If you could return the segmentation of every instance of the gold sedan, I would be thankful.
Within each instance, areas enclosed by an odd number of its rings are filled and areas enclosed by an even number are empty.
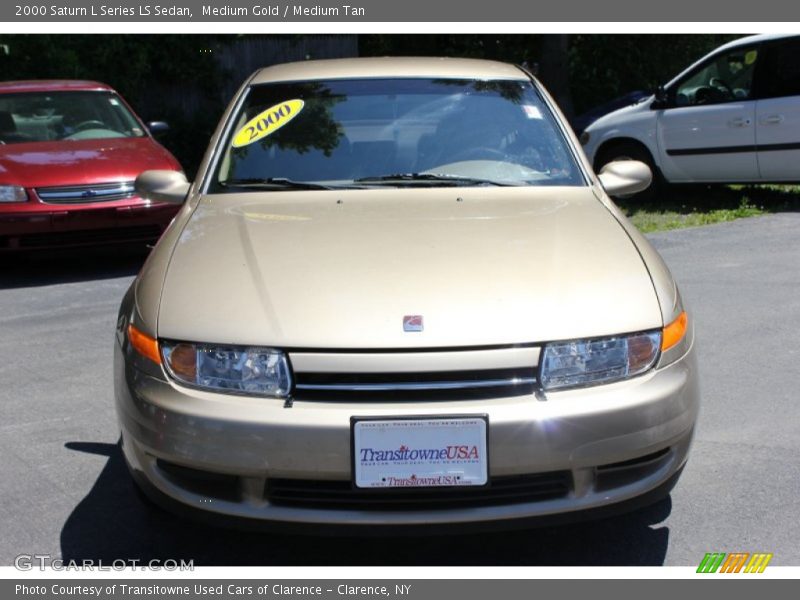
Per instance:
[[[532,75],[517,66],[477,60],[384,58],[313,61],[265,68],[245,82],[222,118],[193,184],[178,173],[149,170],[137,179],[137,190],[146,199],[186,202],[121,303],[115,348],[116,403],[125,457],[136,481],[154,500],[189,513],[268,525],[360,527],[375,525],[489,527],[602,514],[654,501],[670,491],[687,458],[700,400],[691,321],[664,261],[607,197],[643,190],[650,182],[650,169],[636,161],[614,162],[595,175],[554,102]]]

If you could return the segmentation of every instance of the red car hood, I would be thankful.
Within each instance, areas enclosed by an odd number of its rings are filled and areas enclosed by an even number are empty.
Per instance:
[[[27,187],[39,187],[88,184],[112,181],[133,180],[141,172],[150,169],[167,169],[180,170],[180,165],[170,153],[150,137],[135,138],[120,138],[9,144],[0,146],[0,184],[15,184]]]

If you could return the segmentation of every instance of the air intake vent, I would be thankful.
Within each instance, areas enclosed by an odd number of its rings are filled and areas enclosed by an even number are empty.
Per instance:
[[[360,490],[353,488],[350,481],[328,481],[285,479],[271,479],[267,481],[266,495],[271,504],[309,508],[330,508],[364,510],[421,510],[461,508],[534,502],[565,497],[570,492],[572,485],[571,474],[567,471],[491,478],[489,486],[477,488],[449,488]]]
[[[630,484],[640,480],[656,472],[668,462],[673,455],[669,448],[665,448],[656,452],[630,460],[596,467],[596,480],[595,487],[597,491],[603,491]]]

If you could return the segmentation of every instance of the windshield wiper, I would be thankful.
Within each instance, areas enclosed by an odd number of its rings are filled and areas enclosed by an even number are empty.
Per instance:
[[[218,182],[220,185],[226,187],[238,187],[283,190],[326,190],[339,189],[335,187],[317,183],[297,181],[281,177],[271,177],[267,178],[252,178],[230,179]]]
[[[486,179],[446,174],[434,173],[398,173],[379,176],[362,177],[354,180],[356,183],[387,184],[401,184],[405,182],[432,182],[455,186],[489,185],[494,186],[511,186],[515,185],[514,183],[504,182]]]

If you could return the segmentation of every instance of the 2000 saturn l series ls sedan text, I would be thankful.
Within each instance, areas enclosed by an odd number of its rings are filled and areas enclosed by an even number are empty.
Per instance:
[[[599,514],[657,500],[670,490],[687,459],[699,403],[692,325],[666,264],[605,195],[635,193],[650,183],[650,169],[636,161],[614,162],[596,177],[549,95],[531,75],[516,66],[475,60],[390,58],[314,61],[263,68],[245,83],[223,117],[193,185],[179,173],[151,171],[139,176],[136,189],[145,197],[185,204],[125,296],[119,315],[115,352],[116,401],[125,458],[136,481],[150,496],[173,509],[250,524],[372,529],[372,525],[488,527]]]

